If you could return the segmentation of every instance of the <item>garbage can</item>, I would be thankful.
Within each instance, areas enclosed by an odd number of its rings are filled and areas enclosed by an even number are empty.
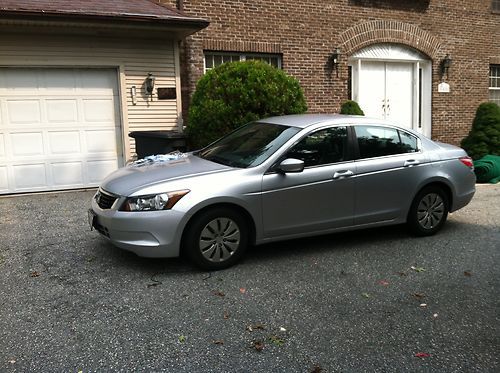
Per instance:
[[[139,160],[150,155],[165,154],[177,150],[184,152],[186,151],[186,138],[184,134],[176,131],[134,131],[129,133],[129,137],[135,138],[136,148],[136,152]]]

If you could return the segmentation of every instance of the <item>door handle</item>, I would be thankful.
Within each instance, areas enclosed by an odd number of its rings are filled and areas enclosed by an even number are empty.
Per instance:
[[[411,167],[419,164],[420,162],[417,160],[412,159],[410,160],[406,160],[404,163],[404,167]]]
[[[342,178],[349,177],[355,174],[350,170],[342,170],[340,171],[336,171],[333,176],[333,179],[337,179]]]

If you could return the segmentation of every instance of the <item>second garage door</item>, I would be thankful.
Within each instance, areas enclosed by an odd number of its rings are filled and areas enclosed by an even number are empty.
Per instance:
[[[116,71],[112,69],[0,68],[0,194],[67,189],[96,186],[109,173],[122,165],[122,153],[117,76]]]

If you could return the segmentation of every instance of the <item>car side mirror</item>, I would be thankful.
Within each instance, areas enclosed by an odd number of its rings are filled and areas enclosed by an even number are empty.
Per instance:
[[[304,169],[304,161],[297,159],[292,158],[288,158],[281,162],[278,167],[279,170],[285,173],[299,173],[303,171]]]

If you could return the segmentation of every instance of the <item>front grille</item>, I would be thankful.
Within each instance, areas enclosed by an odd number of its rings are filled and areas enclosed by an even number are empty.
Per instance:
[[[102,190],[103,189],[99,189],[96,195],[96,201],[98,205],[101,209],[110,209],[114,203],[118,198],[118,197]]]

